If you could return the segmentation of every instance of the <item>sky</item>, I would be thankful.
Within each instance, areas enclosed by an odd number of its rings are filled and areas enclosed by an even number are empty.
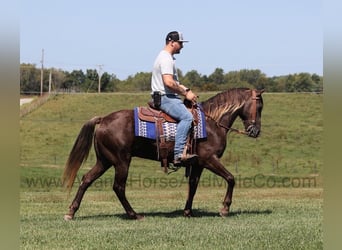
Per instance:
[[[155,58],[165,44],[165,37],[168,32],[175,30],[182,32],[186,40],[191,41],[185,44],[180,54],[176,56],[176,66],[184,73],[195,70],[202,75],[210,75],[217,68],[222,68],[225,73],[243,69],[258,69],[269,77],[305,72],[323,75],[323,41],[322,2],[318,0],[238,0],[187,0],[162,1],[158,0],[127,0],[123,1],[101,0],[94,1],[84,0],[65,0],[53,1],[33,0],[35,1],[20,1],[20,63],[32,63],[41,68],[42,52],[44,48],[44,67],[61,69],[69,71],[75,70],[98,69],[102,64],[102,71],[115,75],[122,80],[139,72],[150,72]]]

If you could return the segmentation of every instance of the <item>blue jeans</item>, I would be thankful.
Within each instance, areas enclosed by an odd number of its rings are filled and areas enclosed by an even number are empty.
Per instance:
[[[161,98],[161,104],[160,109],[175,119],[179,121],[177,125],[177,129],[175,137],[174,156],[175,159],[181,157],[186,143],[187,136],[192,125],[193,116],[187,109],[180,98],[176,96],[172,95],[163,95]]]

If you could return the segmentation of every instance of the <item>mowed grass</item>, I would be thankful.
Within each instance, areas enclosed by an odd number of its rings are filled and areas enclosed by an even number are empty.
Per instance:
[[[86,164],[81,169],[70,195],[61,187],[60,178],[66,160],[76,137],[83,123],[96,115],[104,115],[119,109],[129,109],[139,105],[144,105],[148,100],[148,93],[94,94],[58,95],[50,98],[49,101],[20,120],[21,153],[20,157],[21,171],[20,217],[21,223],[20,234],[21,248],[26,249],[322,249],[322,209],[323,205],[322,162],[322,136],[323,130],[322,107],[323,95],[309,94],[264,94],[264,107],[262,121],[262,134],[260,138],[254,139],[231,133],[228,138],[228,146],[221,162],[236,176],[236,184],[230,216],[221,219],[218,214],[226,189],[226,183],[208,171],[204,171],[193,206],[196,217],[191,219],[183,218],[182,213],[187,193],[187,181],[182,170],[170,175],[165,175],[157,162],[133,158],[127,184],[127,196],[136,211],[145,214],[145,219],[141,221],[128,220],[120,203],[111,189],[113,181],[114,170],[110,169],[88,189],[74,221],[66,222],[62,219],[75,194],[82,175],[91,168],[95,161],[93,150]],[[216,93],[200,93],[200,99],[204,100]],[[237,128],[243,128],[241,123],[238,119],[235,124]]]
[[[75,220],[70,222],[65,222],[62,217],[69,203],[63,192],[21,192],[21,227],[20,232],[21,248],[26,249],[322,249],[322,189],[316,189],[237,189],[235,193],[235,200],[230,216],[226,218],[218,217],[218,211],[221,205],[218,201],[222,198],[224,193],[222,189],[214,188],[199,188],[198,193],[194,207],[197,217],[189,219],[182,217],[182,210],[186,191],[185,187],[160,190],[147,188],[139,190],[128,191],[128,196],[137,210],[145,214],[145,219],[141,221],[134,221],[126,219],[121,206],[110,191],[87,191],[82,206]]]

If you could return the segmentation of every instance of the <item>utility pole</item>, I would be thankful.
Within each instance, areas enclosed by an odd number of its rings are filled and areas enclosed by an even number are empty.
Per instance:
[[[48,92],[50,96],[51,91],[52,77],[52,71],[50,68],[49,81],[49,89]]]
[[[40,92],[40,96],[44,95],[43,94],[43,71],[44,65],[43,67],[44,59],[44,49],[42,49],[42,53],[41,66],[41,81]]]
[[[103,73],[102,72],[102,68],[104,65],[102,64],[100,65],[96,65],[99,67],[98,74],[98,93],[102,92],[101,91],[101,78]]]

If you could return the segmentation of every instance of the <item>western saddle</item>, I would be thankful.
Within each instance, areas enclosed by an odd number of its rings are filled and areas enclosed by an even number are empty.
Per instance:
[[[163,122],[175,123],[179,122],[161,110],[155,107],[152,101],[148,102],[148,107],[138,107],[138,116],[140,120],[151,122],[155,123],[156,127],[156,141],[158,158],[161,162],[161,167],[163,167],[166,174],[170,167],[169,165],[168,156],[170,149],[168,146],[164,133],[163,126]],[[197,112],[198,112],[197,108],[189,102],[185,100],[184,103],[188,109],[193,115],[194,119],[193,120],[193,125],[198,124],[198,116]],[[193,130],[192,128],[190,133],[189,133],[183,154],[187,153],[191,153],[193,149],[192,145],[194,140],[193,139]]]

